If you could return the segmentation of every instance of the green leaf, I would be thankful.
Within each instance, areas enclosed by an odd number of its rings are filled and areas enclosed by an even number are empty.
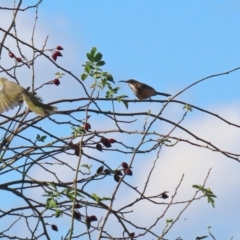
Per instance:
[[[110,90],[106,92],[106,98],[113,98],[114,95],[117,94],[117,93],[119,89],[119,87],[113,88],[112,88],[110,84],[105,81],[105,85],[106,83],[109,89]],[[103,83],[103,78],[102,81]]]
[[[95,72],[94,72],[93,76],[96,78],[101,78],[102,74],[102,73],[97,71]]]
[[[101,200],[100,196],[99,198],[97,194],[93,193],[92,196],[97,203],[98,204]]]
[[[112,91],[115,95],[117,93],[120,88],[118,87],[114,87],[116,88],[112,88]],[[111,88],[111,86],[108,87]]]
[[[193,185],[192,187],[198,189],[199,189],[201,188],[197,185]]]
[[[56,78],[62,78],[62,76],[66,74],[58,72],[56,74],[55,72]]]
[[[112,75],[108,73],[107,78],[107,80],[112,82],[115,83],[113,79],[113,76]]]
[[[183,108],[184,109],[186,110],[184,111],[188,111],[192,112],[192,108],[191,105],[187,104],[185,104]]]
[[[122,100],[123,103],[128,110],[128,101],[124,100]]]
[[[44,140],[48,137],[46,136],[42,136],[40,140],[40,141],[44,142]]]
[[[102,198],[97,195],[98,194],[93,193],[92,196],[97,203],[100,203],[98,202],[102,201],[113,200],[111,198],[105,197]]]
[[[105,87],[107,83],[107,79],[105,78],[103,78],[101,79],[102,87]]]
[[[74,199],[75,194],[74,190],[70,189],[67,189],[66,194],[66,195],[72,202]]]
[[[117,98],[119,102],[124,98],[128,98],[128,96],[126,95],[121,95],[117,97]]]
[[[200,240],[208,237],[209,236],[200,236],[202,237],[197,237],[196,240]]]
[[[86,64],[81,65],[85,68],[87,66],[91,67],[89,68],[91,69],[95,69],[94,63],[87,61]]]
[[[44,142],[44,140],[48,137],[46,136],[41,136],[38,134],[37,133],[36,140],[40,142]]]
[[[85,66],[85,71],[89,74],[91,70],[90,66],[88,65]]]
[[[80,197],[81,198],[85,198],[85,196],[77,192],[76,196]]]
[[[81,76],[82,81],[84,81],[88,76],[88,74],[83,73]]]
[[[102,200],[103,201],[110,200],[111,202],[112,198],[103,197]]]
[[[78,134],[85,133],[87,132],[85,130],[84,127],[81,127],[81,126],[77,128],[73,127],[72,128],[73,132],[72,130],[72,134],[75,138]]]
[[[97,51],[97,48],[95,47],[94,46],[91,50],[90,54],[94,57]]]
[[[47,184],[48,186],[53,188],[55,191],[57,189],[55,184],[52,182],[47,182]]]
[[[94,58],[95,60],[95,62],[99,62],[102,58],[102,55],[99,51]]]
[[[84,164],[81,165],[81,166],[88,169],[89,171],[91,169],[92,165]]]
[[[91,62],[87,62],[88,66],[92,69],[91,70],[95,69],[95,65],[94,67]]]
[[[210,188],[204,188],[203,186],[199,185],[193,185],[192,187],[197,189],[202,192],[204,197],[208,197],[207,198],[208,203],[211,203],[214,208],[215,206],[214,202],[215,204],[214,198],[217,198],[217,196],[213,194],[213,193]]]
[[[54,208],[57,206],[57,202],[53,199],[52,198],[48,198],[46,202],[46,207],[47,209]]]
[[[96,63],[97,66],[101,66],[105,65],[105,61],[100,61]]]
[[[208,195],[212,197],[214,198],[217,198],[217,196],[213,194]]]
[[[173,219],[166,219],[166,223],[169,223],[173,222]]]
[[[94,61],[94,56],[93,56],[89,53],[86,54],[88,59],[90,62],[94,62],[95,60]]]
[[[62,215],[62,211],[59,209],[57,209],[55,213],[55,217],[57,218],[61,216]]]
[[[105,97],[105,98],[109,99],[112,98],[112,93],[109,91],[107,91]]]
[[[94,84],[91,85],[90,88],[95,88],[96,86],[95,82]]]

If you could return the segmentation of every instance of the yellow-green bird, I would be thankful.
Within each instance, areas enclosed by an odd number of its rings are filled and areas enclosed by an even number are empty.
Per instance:
[[[28,106],[30,110],[40,116],[46,116],[56,111],[57,107],[45,104],[40,101],[42,101],[40,97],[34,95],[16,83],[8,80],[8,79],[2,77],[1,79],[0,77],[0,89],[1,87],[0,96],[0,113],[7,111],[14,108],[15,107],[20,104],[24,100]]]

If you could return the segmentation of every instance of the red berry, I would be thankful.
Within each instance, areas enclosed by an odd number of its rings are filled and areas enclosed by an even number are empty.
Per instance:
[[[114,179],[117,183],[118,182],[120,181],[120,177],[116,174],[114,174]]]
[[[95,215],[91,215],[93,216],[90,216],[90,222],[95,221],[97,221],[97,219]]]
[[[163,199],[167,199],[169,197],[166,193],[162,193],[162,197]]]
[[[130,238],[134,238],[135,234],[134,232],[130,233],[129,236]]]
[[[130,176],[134,175],[133,174],[132,170],[128,168],[129,169],[124,169],[125,174]]]
[[[77,211],[74,211],[74,218],[78,220],[81,220],[81,213]]]
[[[56,49],[58,50],[62,50],[64,49],[60,46],[57,46]]]
[[[111,143],[115,143],[117,141],[114,139],[110,138],[109,141]]]
[[[75,208],[77,208],[78,209],[83,207],[81,204],[77,203],[75,204]]]
[[[102,151],[102,145],[98,143],[97,145],[96,143],[96,149],[100,151]]]
[[[102,173],[104,168],[104,166],[102,166],[98,168],[96,172],[98,174]]]
[[[58,78],[56,79],[55,79],[51,82],[57,86],[61,83],[60,82]]]
[[[57,51],[54,53],[57,57],[58,56],[62,57],[62,56],[61,52]]]
[[[73,148],[74,146],[73,142],[72,141],[71,139],[68,143],[69,146]]]
[[[79,157],[79,152],[80,154],[79,148],[77,148],[74,150],[74,154]]]
[[[91,125],[89,123],[85,123],[84,128],[87,132],[89,129],[91,129]]]
[[[128,169],[128,164],[126,162],[122,162],[122,166],[124,169]]]
[[[74,154],[79,157],[81,153],[82,155],[83,151],[82,148],[80,153],[80,148],[78,143],[77,143],[75,144],[74,144],[71,146],[74,150]]]
[[[52,55],[53,60],[56,61],[57,60],[57,56],[54,52]]]
[[[8,53],[10,58],[14,58],[16,56],[12,53],[10,52]]]
[[[22,59],[18,57],[15,58],[17,62],[22,62]]]
[[[100,140],[103,145],[108,148],[112,147],[111,146],[111,144],[109,140],[110,139],[104,138],[106,137],[101,137],[101,140]]]
[[[123,175],[121,171],[122,170],[115,170],[115,174],[119,175],[119,176]]]
[[[112,173],[111,172],[109,169],[104,169],[103,173],[104,171],[104,174],[108,175]]]
[[[52,226],[52,230],[57,231],[58,231],[58,229],[56,225],[52,225],[51,228]]]

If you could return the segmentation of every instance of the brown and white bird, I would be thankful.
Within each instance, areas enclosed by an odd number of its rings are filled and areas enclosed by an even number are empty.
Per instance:
[[[133,79],[129,79],[131,80],[122,80],[118,82],[123,82],[128,83],[129,86],[135,95],[139,100],[147,99],[151,97],[156,95],[160,95],[168,97],[172,95],[168,94],[159,92],[158,93],[155,89],[148,85],[144,83],[142,83]]]

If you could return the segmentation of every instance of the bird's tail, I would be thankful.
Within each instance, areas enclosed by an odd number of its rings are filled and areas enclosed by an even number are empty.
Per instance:
[[[168,97],[172,95],[160,92],[156,92],[156,95],[160,95]]]
[[[42,116],[46,116],[50,114],[51,114],[57,110],[57,107],[42,103],[42,99],[38,96],[34,96],[33,94],[26,91],[23,95],[23,98],[26,103],[31,111],[35,112],[37,115]]]

